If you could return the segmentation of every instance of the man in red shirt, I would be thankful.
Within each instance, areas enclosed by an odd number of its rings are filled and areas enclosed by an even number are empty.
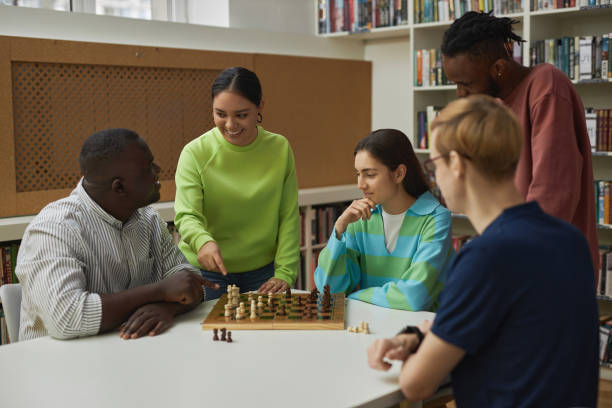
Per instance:
[[[533,67],[525,67],[512,58],[512,41],[523,42],[522,38],[512,31],[512,25],[519,21],[508,18],[497,18],[488,13],[469,12],[453,23],[444,35],[441,48],[443,68],[448,78],[457,84],[457,95],[462,98],[472,94],[487,94],[501,99],[517,116],[524,132],[524,142],[515,176],[516,187],[527,201],[537,201],[545,212],[571,223],[583,232],[589,244],[597,282],[599,261],[595,214],[594,185],[590,143],[587,132],[583,105],[577,92],[568,77],[561,71],[549,64],[543,64]]]

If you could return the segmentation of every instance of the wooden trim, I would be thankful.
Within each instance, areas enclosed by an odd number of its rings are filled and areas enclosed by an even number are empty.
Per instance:
[[[14,61],[54,63],[55,62],[81,64],[116,65],[154,67],[224,69],[230,66],[243,66],[252,70],[253,64],[253,54],[232,52],[206,51],[168,48],[83,42],[15,37],[3,37],[9,39],[11,43],[11,60]]]
[[[2,179],[0,186],[0,216],[5,215],[13,215],[17,213],[16,208],[15,193],[16,189],[15,158],[13,119],[12,98],[12,81],[10,51],[11,43],[7,38],[0,37],[0,158],[0,172]]]

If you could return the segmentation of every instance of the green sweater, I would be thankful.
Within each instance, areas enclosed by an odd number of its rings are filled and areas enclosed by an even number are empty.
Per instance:
[[[204,244],[212,240],[218,243],[228,273],[239,273],[257,269],[273,261],[275,265],[275,276],[293,285],[296,279],[299,259],[300,227],[297,195],[298,191],[293,153],[287,139],[258,127],[258,135],[254,142],[247,146],[235,146],[225,140],[216,127],[184,146],[176,170],[175,223],[181,236],[179,247],[192,265],[201,268],[197,260],[197,253]]]

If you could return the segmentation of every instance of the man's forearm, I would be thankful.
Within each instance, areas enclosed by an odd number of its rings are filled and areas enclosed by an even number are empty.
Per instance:
[[[111,330],[127,320],[136,309],[145,304],[159,302],[163,301],[160,289],[157,283],[137,287],[113,294],[100,294],[102,305],[102,318],[100,328],[100,332]]]

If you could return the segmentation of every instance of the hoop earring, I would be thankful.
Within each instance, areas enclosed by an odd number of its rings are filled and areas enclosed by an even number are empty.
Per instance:
[[[257,123],[262,123],[263,119],[263,118],[262,114],[258,112],[257,117]]]

